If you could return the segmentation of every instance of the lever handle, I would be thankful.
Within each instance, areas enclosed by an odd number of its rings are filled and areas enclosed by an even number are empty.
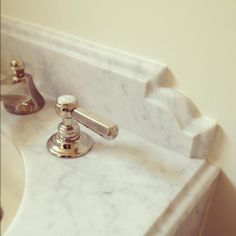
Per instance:
[[[68,118],[73,118],[88,128],[100,135],[106,139],[111,140],[117,137],[119,130],[117,125],[112,122],[101,117],[91,112],[85,110],[85,109],[78,107],[78,103],[75,97],[71,95],[62,95],[57,99],[56,110],[58,115],[65,119]]]
[[[112,122],[101,117],[91,112],[85,110],[85,109],[78,107],[72,111],[72,117],[78,121],[85,126],[92,130],[106,139],[109,140],[115,139],[117,137],[119,130],[117,125]]]

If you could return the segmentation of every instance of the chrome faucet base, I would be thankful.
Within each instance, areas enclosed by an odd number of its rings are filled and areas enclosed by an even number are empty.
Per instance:
[[[91,149],[93,145],[93,141],[89,135],[83,132],[80,132],[80,134],[79,138],[73,141],[60,140],[58,137],[58,133],[55,134],[50,137],[47,143],[48,150],[54,155],[61,158],[73,158],[80,157],[86,154]]]
[[[35,104],[32,99],[28,99],[27,97],[19,95],[4,95],[0,98],[5,101],[4,102],[3,104],[6,110],[10,113],[12,113],[18,115],[25,115],[34,113],[42,109],[44,107],[40,107]]]

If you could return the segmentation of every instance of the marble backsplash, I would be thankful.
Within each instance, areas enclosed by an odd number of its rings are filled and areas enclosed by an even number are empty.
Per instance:
[[[2,42],[1,59],[2,73],[8,74],[9,70],[9,63],[12,58],[21,58],[26,64],[26,71],[32,74],[40,89],[53,98],[63,94],[72,94],[77,97],[81,106],[114,121],[121,127],[139,135],[154,143],[184,156],[196,158],[206,158],[210,151],[214,136],[215,130],[217,126],[215,122],[203,116],[187,96],[175,86],[175,82],[169,70],[166,66],[138,57],[116,51],[76,38],[26,23],[3,17],[1,21],[2,27],[1,38]]]

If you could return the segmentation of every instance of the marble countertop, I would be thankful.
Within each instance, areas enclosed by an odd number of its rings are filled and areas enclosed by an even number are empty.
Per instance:
[[[174,215],[175,202],[177,198],[176,209],[180,198],[186,203],[186,198],[191,199],[191,205],[197,200],[197,196],[193,193],[192,187],[197,175],[199,180],[203,176],[204,180],[198,188],[207,188],[207,184],[215,178],[219,169],[205,162],[205,160],[186,158],[151,143],[143,138],[121,129],[119,135],[115,140],[108,142],[87,129],[81,126],[82,129],[91,135],[94,141],[94,147],[88,154],[80,158],[67,160],[54,157],[47,151],[46,144],[49,137],[56,132],[60,119],[56,116],[53,103],[49,102],[40,112],[25,116],[17,116],[6,112],[2,106],[1,110],[2,122],[1,127],[3,133],[13,140],[24,160],[26,172],[26,181],[25,190],[21,206],[14,220],[5,235],[10,236],[37,236],[68,235],[72,236],[85,235],[113,236],[118,235],[132,236],[147,235],[150,228],[162,217],[170,212],[170,204]],[[182,213],[186,215],[187,204]]]
[[[64,94],[76,95],[80,105],[89,110],[115,122],[121,127],[119,137],[110,143],[84,128],[94,139],[94,147],[86,156],[71,160],[59,159],[48,153],[46,146],[47,140],[57,129],[60,119],[56,116],[53,103],[49,103],[38,113],[25,116],[18,116],[8,113],[2,108],[1,129],[14,143],[24,160],[26,173],[25,190],[21,206],[14,220],[6,233],[6,236],[75,236],[79,235],[86,236],[174,236],[186,219],[209,189],[219,173],[219,168],[208,163],[206,159],[209,155],[217,126],[216,122],[203,116],[188,96],[178,88],[171,72],[166,65],[158,63],[105,47],[54,31],[3,16],[1,36],[3,45],[1,65],[2,73],[9,73],[9,63],[12,58],[23,58],[26,65],[26,71],[32,75],[39,91],[54,98]]]

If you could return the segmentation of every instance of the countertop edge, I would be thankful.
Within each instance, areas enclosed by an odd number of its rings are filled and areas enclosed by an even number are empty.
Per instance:
[[[145,235],[146,236],[173,236],[177,232],[179,228],[184,222],[196,205],[206,193],[210,187],[217,178],[220,172],[220,168],[206,161],[193,177],[189,181],[169,206],[158,219],[158,220],[154,222]]]

